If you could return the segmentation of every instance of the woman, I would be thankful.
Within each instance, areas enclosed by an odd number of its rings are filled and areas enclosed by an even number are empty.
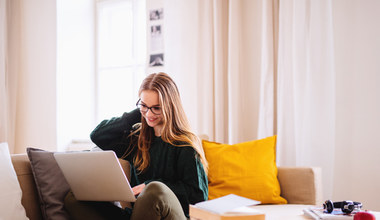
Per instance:
[[[66,198],[65,205],[74,218],[86,216],[93,219],[95,214],[100,219],[174,219],[184,219],[189,218],[189,205],[206,200],[208,195],[208,186],[206,173],[207,165],[201,143],[195,134],[190,131],[188,122],[182,106],[178,89],[173,80],[166,73],[156,73],[146,77],[139,90],[139,99],[135,110],[118,117],[102,121],[91,134],[92,141],[103,150],[113,150],[120,157],[129,161],[131,165],[131,185],[137,198],[131,209],[122,210],[115,206],[105,202],[78,202],[74,199]]]

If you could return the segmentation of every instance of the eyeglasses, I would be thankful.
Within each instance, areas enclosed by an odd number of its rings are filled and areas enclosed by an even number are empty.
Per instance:
[[[161,107],[159,106],[155,106],[149,107],[144,104],[140,103],[141,99],[139,99],[136,104],[137,108],[139,108],[142,113],[147,113],[150,109],[152,113],[156,115],[160,115],[162,111],[161,112]]]

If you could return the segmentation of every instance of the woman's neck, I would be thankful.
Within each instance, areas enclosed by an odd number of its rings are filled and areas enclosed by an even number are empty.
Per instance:
[[[162,126],[163,125],[158,125],[154,127],[154,132],[156,137],[160,137],[161,136]]]

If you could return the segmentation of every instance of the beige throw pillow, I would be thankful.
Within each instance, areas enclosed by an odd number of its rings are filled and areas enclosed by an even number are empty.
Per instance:
[[[70,189],[69,185],[66,180],[56,161],[54,157],[54,152],[45,151],[40,149],[32,148],[27,148],[27,153],[29,158],[37,189],[39,194],[40,206],[43,217],[46,219],[63,220],[70,219],[68,212],[64,209],[64,199]]]

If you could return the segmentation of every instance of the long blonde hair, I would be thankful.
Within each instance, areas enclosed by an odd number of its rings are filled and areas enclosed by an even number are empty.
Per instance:
[[[163,127],[161,133],[161,139],[165,142],[177,147],[188,146],[190,145],[199,155],[205,171],[207,174],[208,166],[200,139],[191,131],[189,123],[183,108],[178,89],[174,81],[165,73],[160,72],[148,75],[143,81],[139,90],[139,97],[143,91],[150,90],[157,92],[159,97],[159,102],[162,112]],[[136,132],[140,132],[138,139],[138,147],[136,156],[134,163],[139,171],[143,172],[149,165],[150,160],[149,155],[149,149],[154,136],[154,129],[148,125],[144,117],[141,117],[141,126]]]

